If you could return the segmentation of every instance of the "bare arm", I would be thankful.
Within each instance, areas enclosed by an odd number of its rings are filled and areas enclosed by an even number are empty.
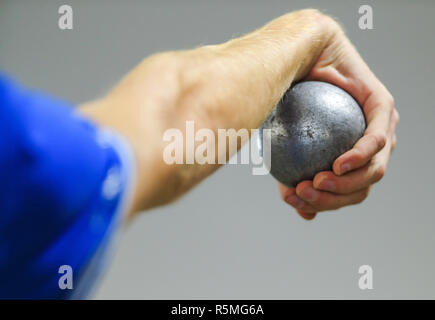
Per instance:
[[[220,165],[166,165],[162,156],[165,145],[162,139],[165,129],[178,128],[183,131],[187,120],[194,120],[196,129],[207,128],[214,130],[233,128],[237,130],[241,128],[251,129],[258,127],[293,82],[306,76],[335,36],[341,32],[339,26],[330,18],[314,10],[303,10],[282,16],[254,32],[219,45],[201,47],[193,50],[162,53],[146,59],[134,69],[106,96],[96,101],[83,105],[80,110],[101,124],[114,128],[128,139],[135,150],[138,167],[137,187],[132,212],[143,210],[170,202],[188,190],[214,171]]]
[[[135,210],[144,209],[167,202],[184,192],[215,170],[219,165],[184,165],[169,166],[164,163],[162,157],[164,145],[162,139],[164,130],[171,128],[181,128],[184,132],[185,120],[194,120],[197,128],[203,127],[215,130],[219,128],[257,128],[293,81],[307,72],[309,67],[320,53],[332,31],[328,28],[330,20],[314,10],[305,10],[280,17],[255,32],[219,45],[208,46],[188,51],[161,53],[146,59],[133,70],[105,97],[97,101],[82,106],[82,111],[100,123],[114,128],[126,136],[132,144],[136,152],[138,167],[138,187],[135,203]]]

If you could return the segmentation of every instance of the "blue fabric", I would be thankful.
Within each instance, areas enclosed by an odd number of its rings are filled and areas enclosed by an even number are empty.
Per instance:
[[[93,258],[101,255],[101,248],[106,248],[111,237],[117,228],[131,181],[133,166],[128,145],[114,133],[100,128],[75,113],[71,105],[40,93],[25,89],[4,76],[0,74],[0,299],[56,299],[85,297],[91,288],[92,279],[85,275],[93,274],[94,279],[98,274],[98,270],[89,271],[89,267],[100,268]],[[61,276],[58,272],[61,265],[71,266],[73,273],[73,289],[60,289],[58,281]],[[81,283],[85,277],[88,284]]]

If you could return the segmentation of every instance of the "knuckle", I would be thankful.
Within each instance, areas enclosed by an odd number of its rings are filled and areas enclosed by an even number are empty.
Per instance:
[[[374,140],[377,146],[378,150],[382,149],[385,145],[387,141],[387,137],[386,134],[382,133],[378,133],[373,135]]]
[[[389,108],[393,109],[395,104],[395,102],[394,98],[390,92],[387,92],[387,104]]]
[[[373,144],[376,145],[376,150],[380,150],[385,146],[387,141],[387,137],[386,134],[380,132],[378,133],[372,133],[367,136],[368,140],[369,138]]]
[[[364,152],[359,148],[354,148],[352,156],[358,163],[363,162],[366,157]]]
[[[366,189],[362,191],[356,200],[355,204],[356,203],[357,204],[361,203],[366,200],[369,195],[370,190],[371,189],[367,188]]]
[[[309,204],[317,211],[322,211],[327,210],[328,205],[328,201],[324,198],[322,197],[320,197]]]
[[[375,183],[378,182],[384,177],[386,169],[385,170],[385,166],[381,165],[374,170],[373,176],[373,180]]]
[[[394,109],[394,119],[397,125],[400,121],[400,115],[398,111],[396,110],[398,109]]]

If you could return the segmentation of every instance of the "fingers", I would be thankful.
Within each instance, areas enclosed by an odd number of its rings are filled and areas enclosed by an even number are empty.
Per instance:
[[[286,193],[291,189],[286,186],[280,183],[278,183],[278,186],[280,194],[282,199],[285,200],[286,196]]]
[[[397,139],[395,134],[395,130],[399,121],[399,116],[390,94],[386,94],[381,104],[373,99],[366,102],[368,126],[364,136],[355,144],[354,148],[341,156],[334,162],[333,171],[319,172],[312,181],[301,182],[296,188],[290,188],[280,185],[281,197],[289,204],[295,208],[301,217],[307,220],[311,220],[316,216],[317,212],[337,209],[346,206],[360,203],[366,199],[369,193],[371,185],[381,180],[385,173],[391,152],[395,147]]]
[[[346,173],[346,174],[339,176],[330,171],[321,172],[317,174],[313,180],[313,186],[317,189],[332,192],[339,194],[349,194],[366,189],[367,188],[381,180],[385,174],[390,155],[396,143],[396,138],[394,131],[398,122],[398,113],[391,122],[389,133],[393,136],[387,140],[384,147],[368,160],[370,161],[361,168]]]
[[[356,192],[344,195],[317,190],[314,187],[311,181],[303,181],[295,188],[287,188],[282,194],[284,201],[296,209],[296,210],[301,217],[307,220],[311,220],[315,218],[318,212],[338,209],[342,207],[360,203],[366,199],[369,193],[370,187],[364,189]]]
[[[333,165],[333,170],[335,174],[340,175],[363,166],[369,162],[373,156],[383,149],[391,137],[391,127],[392,119],[397,112],[394,108],[394,101],[391,95],[386,89],[382,89],[379,93],[374,91],[366,100],[363,107],[367,122],[367,128],[363,137],[357,142],[353,148],[336,159]]]
[[[300,210],[296,210],[300,216],[306,220],[312,220],[316,217],[317,213],[303,212],[305,211]]]
[[[331,192],[342,195],[353,195],[357,196],[358,192],[362,192],[379,181],[384,177],[391,152],[397,140],[393,132],[393,138],[388,139],[384,148],[373,156],[367,164],[361,168],[352,171],[340,176],[338,176],[331,171],[326,171],[318,173],[314,178],[312,184],[315,189],[323,191]],[[394,132],[396,124],[391,124],[393,131]],[[299,185],[297,189],[298,192]]]
[[[315,218],[316,214],[316,210],[310,206],[296,195],[296,193],[295,188],[289,188],[281,184],[279,184],[280,193],[283,200],[290,205],[295,208],[299,215],[303,218],[307,220],[311,220]]]
[[[281,193],[283,200],[292,206],[296,209],[301,209],[305,206],[305,202],[300,198],[296,195],[296,189],[294,188],[288,188],[282,185],[280,185],[280,189],[285,191],[283,192],[285,193]]]
[[[335,175],[332,171],[326,171],[318,173],[313,180],[313,185],[315,189],[325,191],[332,192],[338,194],[351,194],[369,187],[383,178],[385,171],[386,163],[384,163],[386,159],[382,157],[377,157],[378,159],[370,161],[370,163],[361,168],[347,173],[347,174],[340,176]]]
[[[379,134],[369,134],[365,135],[357,142],[353,148],[336,159],[333,165],[333,170],[335,174],[340,175],[355,169],[363,166],[369,162],[374,155],[384,148],[387,140],[386,135],[378,133]]]
[[[286,202],[296,209],[300,216],[306,220],[310,220],[314,219],[317,213],[321,211],[335,210],[345,206],[356,204],[360,203],[366,199],[369,193],[370,187],[364,189],[347,195],[343,195],[322,191],[314,189],[313,185],[311,181],[303,181],[295,188],[288,188],[284,187],[285,191],[282,195],[285,202]]]
[[[321,211],[334,210],[341,208],[341,207],[360,203],[366,199],[368,195],[370,188],[366,188],[362,190],[352,193],[344,195],[338,194],[317,190],[314,187],[312,181],[302,181],[296,188],[296,195],[305,202],[306,202],[307,206],[305,207],[302,206],[297,209],[305,211],[305,208],[311,208],[317,212]]]

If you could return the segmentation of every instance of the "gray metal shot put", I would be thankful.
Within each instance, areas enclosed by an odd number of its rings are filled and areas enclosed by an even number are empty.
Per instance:
[[[312,180],[318,172],[332,169],[333,162],[341,155],[352,148],[358,139],[362,137],[366,127],[365,117],[360,107],[353,97],[341,88],[325,82],[313,81],[299,82],[289,89],[261,126],[259,132],[259,148],[262,155],[271,147],[271,163],[267,163],[267,157],[262,157],[270,169],[270,173],[279,181],[289,187],[294,187],[303,180]],[[268,135],[264,134],[265,142],[263,146],[263,129],[271,129],[270,142]]]

